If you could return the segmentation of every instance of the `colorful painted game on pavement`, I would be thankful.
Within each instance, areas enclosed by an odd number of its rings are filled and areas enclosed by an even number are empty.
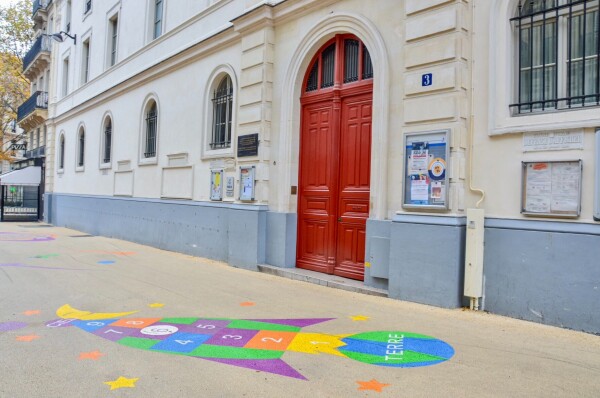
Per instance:
[[[51,235],[42,235],[29,233],[13,232],[0,232],[0,242],[44,242],[51,241],[55,240],[55,237]]]
[[[448,344],[435,338],[418,334],[396,331],[379,331],[348,335],[333,335],[301,332],[302,328],[329,321],[334,318],[298,319],[238,319],[193,317],[161,318],[123,318],[134,313],[92,313],[75,309],[66,304],[56,312],[61,319],[47,323],[46,327],[57,328],[73,326],[103,338],[125,346],[156,352],[188,356],[235,366],[306,380],[305,377],[282,360],[284,353],[290,351],[309,354],[327,354],[348,358],[368,364],[389,367],[414,367],[434,365],[449,360],[454,354],[454,349]]]

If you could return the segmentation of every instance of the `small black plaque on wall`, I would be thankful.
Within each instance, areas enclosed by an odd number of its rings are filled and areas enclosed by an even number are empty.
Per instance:
[[[258,137],[258,133],[247,135],[242,136],[238,136],[237,155],[238,157],[242,157],[257,156],[258,154],[258,148],[259,142]]]

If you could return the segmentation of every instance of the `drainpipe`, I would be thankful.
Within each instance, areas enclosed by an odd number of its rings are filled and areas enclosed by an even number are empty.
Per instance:
[[[467,226],[465,256],[465,272],[464,295],[470,298],[470,310],[480,310],[479,302],[483,295],[483,266],[484,234],[484,224],[485,216],[484,209],[478,208],[485,199],[485,191],[474,187],[473,182],[473,157],[474,121],[475,117],[474,112],[475,92],[474,88],[475,48],[475,34],[474,30],[475,24],[475,1],[472,1],[471,14],[471,27],[470,38],[471,60],[470,64],[471,72],[471,88],[470,109],[469,132],[469,155],[468,159],[469,163],[469,187],[470,191],[482,195],[475,207],[467,209]]]

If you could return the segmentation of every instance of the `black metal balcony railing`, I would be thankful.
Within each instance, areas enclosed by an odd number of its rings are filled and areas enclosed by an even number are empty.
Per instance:
[[[24,156],[24,158],[29,159],[44,157],[45,157],[45,146],[42,146],[32,150],[25,151]]]
[[[49,37],[45,36],[39,36],[36,40],[31,48],[27,53],[23,59],[23,70],[25,71],[33,61],[39,54],[40,52],[45,51],[49,52],[51,49]]]
[[[48,109],[48,92],[37,91],[26,101],[18,108],[17,116],[17,120],[20,121],[36,109]]]

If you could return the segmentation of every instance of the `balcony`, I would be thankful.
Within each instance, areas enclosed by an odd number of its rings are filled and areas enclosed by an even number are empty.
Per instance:
[[[42,146],[32,150],[26,151],[24,157],[27,159],[38,158],[45,157],[45,146]]]
[[[24,74],[29,80],[33,80],[49,66],[51,58],[50,56],[51,46],[50,38],[46,36],[39,36],[34,43],[23,59],[23,68]]]
[[[26,131],[32,129],[42,123],[47,119],[48,97],[48,92],[37,91],[26,101],[18,108],[17,119],[19,126]]]
[[[34,23],[34,29],[36,30],[42,28],[47,21],[47,10],[48,6],[52,3],[52,0],[34,0],[32,6],[32,19]]]

